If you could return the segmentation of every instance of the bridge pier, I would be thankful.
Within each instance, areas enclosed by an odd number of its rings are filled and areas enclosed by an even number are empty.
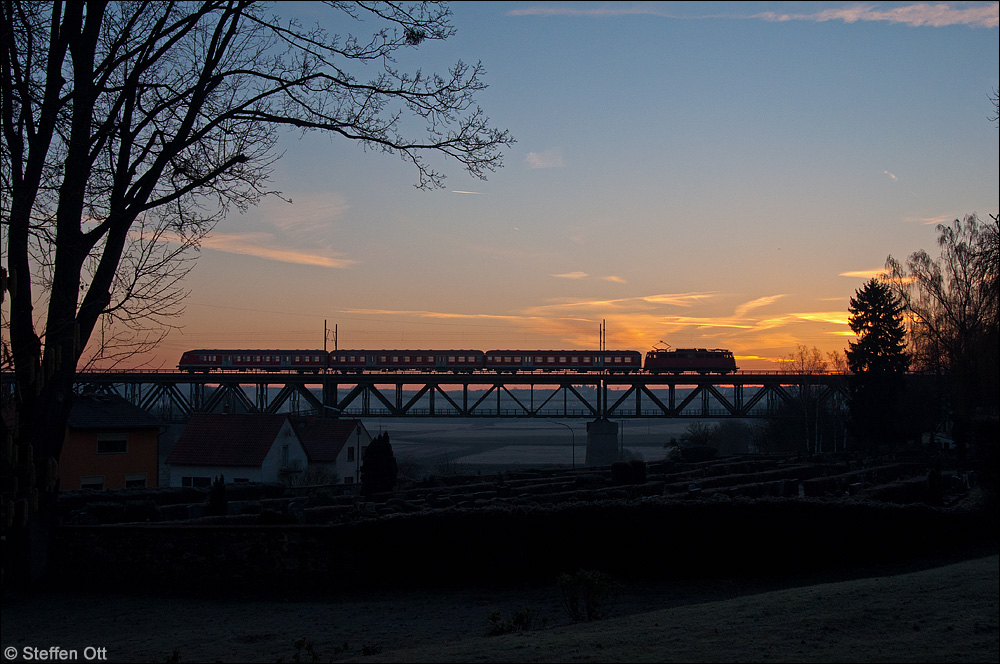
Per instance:
[[[618,423],[606,418],[600,418],[587,424],[587,434],[585,466],[600,466],[609,465],[619,460],[618,439]]]

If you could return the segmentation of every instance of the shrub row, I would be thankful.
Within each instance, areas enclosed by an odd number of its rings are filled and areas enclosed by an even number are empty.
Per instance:
[[[650,499],[560,503],[549,508],[500,504],[480,509],[430,510],[332,525],[143,525],[59,528],[56,534],[54,567],[64,587],[136,588],[237,589],[241,591],[332,592],[361,587],[423,587],[524,582],[550,582],[558,573],[578,569],[600,570],[623,580],[645,581],[677,577],[786,574],[899,560],[918,555],[939,554],[985,538],[996,542],[996,526],[974,513],[941,510],[922,505],[902,506],[854,501],[836,503],[804,499],[669,500],[659,497]]]

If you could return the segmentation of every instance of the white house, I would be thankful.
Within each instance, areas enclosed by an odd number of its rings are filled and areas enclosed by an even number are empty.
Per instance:
[[[372,439],[361,421],[356,419],[330,419],[318,418],[303,424],[299,431],[300,438],[308,456],[310,473],[318,477],[335,475],[339,482],[350,484],[360,482],[360,468],[364,452]]]
[[[308,459],[302,444],[287,414],[195,414],[190,419],[166,461],[170,477],[169,486],[210,486],[215,477],[222,475],[227,483],[238,482],[290,482],[306,471]]]

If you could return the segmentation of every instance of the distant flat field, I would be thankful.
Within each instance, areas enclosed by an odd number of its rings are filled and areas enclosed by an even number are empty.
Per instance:
[[[397,459],[407,459],[417,464],[432,465],[447,462],[485,471],[492,465],[507,467],[513,465],[538,466],[563,465],[569,467],[575,462],[579,466],[586,459],[587,421],[580,419],[541,420],[490,419],[478,420],[470,419],[368,418],[364,423],[373,434],[383,430],[388,432]],[[631,454],[649,461],[662,459],[665,455],[664,445],[685,432],[692,420],[636,420],[619,422],[619,441]]]

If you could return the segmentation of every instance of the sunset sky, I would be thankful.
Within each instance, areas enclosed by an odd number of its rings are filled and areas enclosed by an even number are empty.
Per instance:
[[[935,253],[935,224],[976,212],[982,219],[998,211],[998,131],[990,98],[998,86],[998,3],[457,2],[452,4],[456,37],[420,45],[400,66],[441,72],[459,60],[484,63],[488,88],[476,98],[495,126],[510,130],[518,142],[505,153],[505,167],[483,182],[444,162],[446,189],[419,192],[414,168],[401,160],[341,139],[288,134],[272,184],[294,203],[271,199],[244,214],[233,213],[205,242],[187,284],[191,292],[183,319],[148,362],[169,369],[188,348],[323,348],[324,320],[338,331],[339,348],[597,349],[601,320],[606,320],[608,348],[645,351],[655,344],[732,349],[742,369],[767,369],[801,345],[841,351],[853,337],[846,324],[848,299],[893,256],[902,259],[920,247]],[[308,22],[324,19],[320,6],[285,4]]]

